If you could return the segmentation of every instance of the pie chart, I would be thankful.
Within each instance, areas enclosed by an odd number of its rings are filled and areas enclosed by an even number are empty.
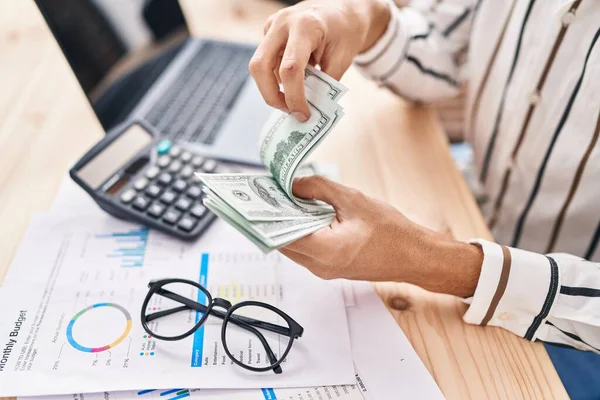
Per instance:
[[[103,352],[111,349],[119,345],[129,335],[132,325],[132,321],[130,313],[123,307],[117,304],[105,302],[94,304],[83,309],[73,316],[69,322],[67,327],[66,334],[68,342],[72,347],[82,352],[93,353]]]

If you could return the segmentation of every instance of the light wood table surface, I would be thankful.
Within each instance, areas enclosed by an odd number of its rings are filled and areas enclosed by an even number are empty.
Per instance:
[[[71,163],[102,137],[103,131],[93,112],[32,0],[0,0],[0,222],[0,280],[4,276],[17,246],[33,213],[48,208]],[[316,160],[338,164],[343,183],[362,190],[369,195],[388,201],[414,220],[433,229],[444,231],[463,241],[473,237],[491,238],[472,196],[450,157],[447,141],[434,111],[426,108],[414,108],[362,78],[352,69],[342,80],[351,90],[343,101],[346,117],[315,154]],[[568,398],[542,344],[528,342],[498,328],[471,326],[463,323],[461,317],[467,306],[450,296],[432,294],[410,285],[386,283],[375,285],[383,299],[402,297],[406,306],[404,310],[391,312],[448,399]],[[181,0],[192,33],[198,36],[255,42],[261,40],[263,20],[281,6],[266,0]]]

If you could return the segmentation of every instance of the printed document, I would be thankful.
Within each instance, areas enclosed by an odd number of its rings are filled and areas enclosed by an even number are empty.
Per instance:
[[[266,256],[260,253],[236,231],[218,220],[197,243],[187,244],[159,233],[100,214],[74,215],[56,211],[34,218],[0,290],[0,396],[84,393],[119,390],[166,389],[177,387],[212,388],[282,388],[354,383],[355,376],[341,282],[322,281],[278,253]],[[202,282],[213,295],[227,297],[234,303],[250,299],[267,302],[283,310],[304,327],[304,335],[296,341],[282,366],[283,374],[248,371],[234,364],[225,354],[221,341],[221,324],[213,321],[183,340],[171,342],[157,340],[142,329],[140,322],[141,307],[150,280],[168,277],[183,278]],[[189,321],[181,320],[182,331],[189,329]]]
[[[20,400],[177,400],[188,397],[211,400],[315,400],[322,399],[347,400],[416,399],[444,399],[440,390],[377,295],[370,284],[362,282],[354,282],[344,286],[353,357],[356,370],[356,383],[349,385],[341,385],[301,388],[230,390],[178,389],[162,390],[144,390],[120,392],[110,392],[29,398],[21,398]]]

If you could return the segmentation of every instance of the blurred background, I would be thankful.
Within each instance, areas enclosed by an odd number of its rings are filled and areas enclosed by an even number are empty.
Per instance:
[[[125,118],[176,54],[178,47],[188,35],[182,11],[178,1],[167,0],[36,0],[47,20],[52,21],[52,27],[83,89],[89,97],[102,125],[107,131]],[[170,48],[174,51],[162,51]]]
[[[176,54],[178,48],[189,34],[179,1],[170,0],[38,0],[39,5],[55,24],[53,28],[60,38],[61,45],[84,90],[90,99],[104,129],[108,130],[123,120]],[[463,136],[463,116],[464,94],[456,98],[436,105],[444,127],[451,141],[461,141]],[[398,6],[412,5],[426,11],[435,9],[441,0],[395,0]],[[219,0],[228,3],[240,13],[244,13],[244,0]],[[295,4],[298,0],[279,1],[279,6]]]

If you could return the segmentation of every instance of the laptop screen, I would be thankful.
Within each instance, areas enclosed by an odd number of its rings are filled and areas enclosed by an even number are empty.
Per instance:
[[[178,1],[167,0],[35,0],[40,10],[106,132],[123,121],[178,52],[189,33]]]

